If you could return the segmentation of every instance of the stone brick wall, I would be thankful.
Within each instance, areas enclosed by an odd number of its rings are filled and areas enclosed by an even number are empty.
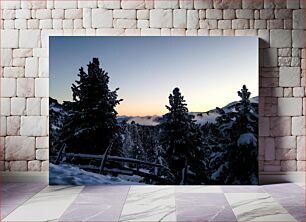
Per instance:
[[[146,36],[150,35],[163,36],[169,35],[178,36],[234,36],[260,36],[260,119],[259,160],[260,171],[272,172],[289,171],[300,171],[305,170],[305,155],[304,151],[305,141],[305,84],[304,15],[304,0],[298,0],[120,0],[102,0],[28,1],[8,0],[1,2],[1,95],[0,166],[1,170],[18,171],[44,171],[48,169],[48,36],[53,35],[137,35]]]

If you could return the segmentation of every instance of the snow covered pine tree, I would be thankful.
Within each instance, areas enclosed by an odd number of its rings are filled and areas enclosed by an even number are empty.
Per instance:
[[[216,118],[216,125],[218,129],[215,136],[213,136],[219,139],[214,147],[215,151],[210,158],[210,164],[211,179],[214,183],[225,184],[258,184],[257,148],[258,130],[258,103],[252,103],[250,100],[250,93],[244,84],[240,92],[238,90],[238,96],[242,99],[236,103],[234,109],[226,112],[224,109],[217,108],[218,112],[220,116]]]
[[[113,91],[108,88],[109,80],[108,73],[101,68],[98,58],[93,58],[92,61],[88,64],[87,74],[84,70],[82,66],[79,70],[79,80],[75,81],[71,88],[73,93],[72,112],[66,120],[63,129],[61,139],[67,146],[66,150],[75,153],[80,153],[103,154],[111,142],[114,141],[111,151],[112,154],[116,155],[120,155],[122,146],[119,132],[120,128],[116,119],[117,113],[115,108],[122,100],[117,98],[117,92],[119,88]]]
[[[166,153],[164,158],[167,160],[169,169],[170,169],[175,177],[174,184],[189,184],[188,179],[189,181],[188,174],[192,174],[192,170],[191,165],[198,161],[197,152],[200,150],[199,145],[199,138],[197,134],[199,130],[193,119],[193,115],[188,114],[188,109],[183,96],[181,94],[179,88],[175,88],[172,93],[169,97],[169,102],[170,106],[166,106],[169,112],[164,115],[164,123],[162,124],[161,143]]]

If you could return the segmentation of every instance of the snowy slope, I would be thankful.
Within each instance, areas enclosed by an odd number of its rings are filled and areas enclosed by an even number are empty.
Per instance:
[[[141,184],[138,182],[133,182],[126,179],[123,179],[119,177],[114,177],[106,175],[103,175],[86,171],[70,165],[68,164],[55,165],[51,163],[49,165],[49,183],[50,185],[54,184],[59,185],[94,185],[101,184],[108,185],[106,184],[119,185],[124,185]]]

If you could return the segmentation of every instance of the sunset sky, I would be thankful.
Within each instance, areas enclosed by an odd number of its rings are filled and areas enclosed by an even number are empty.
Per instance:
[[[110,74],[110,89],[120,88],[118,97],[124,100],[116,109],[120,115],[136,116],[161,115],[167,112],[165,107],[168,103],[168,97],[174,87],[179,87],[187,102],[190,112],[201,112],[213,109],[217,106],[221,107],[233,101],[240,100],[236,93],[245,83],[251,92],[251,97],[258,96],[258,37],[66,37],[62,37],[50,37],[49,55],[50,59],[50,96],[56,99],[60,102],[72,100],[71,84],[77,79],[78,69],[82,66],[87,70],[87,64],[94,57],[99,57],[102,68]]]

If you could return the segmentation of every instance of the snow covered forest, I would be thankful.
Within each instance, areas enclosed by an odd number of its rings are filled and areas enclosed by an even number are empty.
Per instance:
[[[258,146],[258,97],[251,98],[251,94],[245,85],[237,92],[237,100],[223,107],[204,112],[191,113],[188,109],[188,104],[179,88],[169,89],[169,104],[165,104],[168,112],[162,116],[150,116],[140,117],[118,116],[115,107],[125,100],[117,97],[118,88],[113,91],[109,88],[109,74],[101,68],[98,58],[94,58],[89,62],[86,73],[82,66],[79,70],[78,78],[72,86],[73,101],[66,101],[61,104],[54,98],[50,98],[50,184],[161,184],[190,185],[213,184],[258,184],[258,165],[257,160]]]

